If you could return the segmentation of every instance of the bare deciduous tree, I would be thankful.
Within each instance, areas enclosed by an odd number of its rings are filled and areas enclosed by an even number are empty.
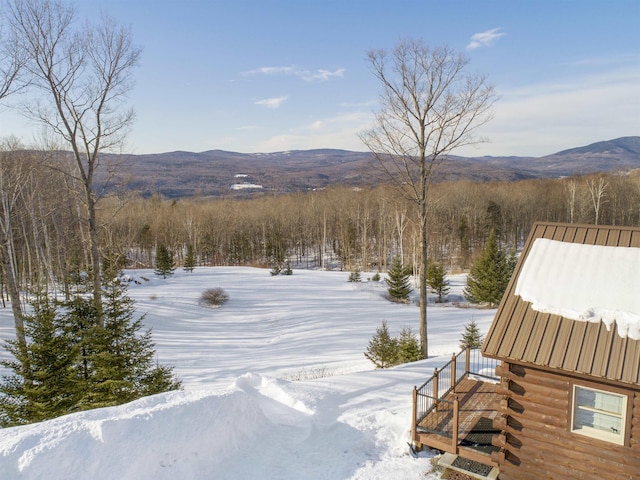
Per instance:
[[[601,176],[597,178],[588,178],[587,183],[594,210],[594,221],[595,225],[599,225],[600,212],[601,206],[606,197],[606,193],[608,186],[608,182]]]
[[[420,225],[419,283],[420,297],[420,341],[423,354],[428,356],[427,325],[427,287],[426,282],[427,260],[427,205],[429,188],[436,168],[453,149],[481,141],[475,135],[477,128],[489,120],[495,97],[493,88],[483,76],[466,74],[465,70],[470,60],[446,47],[431,48],[420,40],[407,40],[399,43],[392,52],[372,49],[367,55],[373,73],[382,85],[381,105],[373,128],[361,134],[361,139],[373,154],[388,177],[416,206]]]
[[[101,313],[101,268],[96,219],[96,204],[100,196],[94,186],[95,175],[100,165],[100,152],[121,146],[133,118],[133,111],[122,106],[132,86],[132,70],[139,60],[140,50],[133,45],[130,29],[117,27],[112,20],[105,15],[97,25],[85,24],[79,28],[75,26],[76,10],[56,0],[14,0],[8,7],[8,17],[19,48],[25,59],[25,68],[30,76],[32,88],[39,94],[23,108],[28,116],[46,127],[71,149],[75,176],[81,187],[81,199],[85,206],[90,260],[92,271],[94,297],[97,309]]]
[[[569,212],[569,223],[574,223],[576,204],[577,182],[573,177],[567,181],[565,185],[565,189],[567,197],[568,208]]]
[[[18,81],[24,61],[22,51],[18,48],[15,36],[0,30],[0,100],[25,87],[25,83]]]
[[[0,269],[5,280],[12,307],[16,332],[16,338],[20,349],[26,347],[24,331],[23,315],[18,291],[12,219],[17,201],[21,194],[21,186],[24,179],[17,160],[11,158],[11,152],[15,146],[15,140],[7,140],[0,151]],[[2,31],[0,35],[0,101],[23,86],[17,82],[23,63],[23,59],[13,36]]]
[[[15,236],[17,211],[23,201],[24,188],[29,184],[28,178],[31,174],[31,164],[27,159],[21,158],[14,153],[20,149],[14,140],[6,140],[0,149],[0,270],[6,284],[7,292],[11,301],[18,348],[26,349],[26,343],[23,314],[19,292],[18,267]]]

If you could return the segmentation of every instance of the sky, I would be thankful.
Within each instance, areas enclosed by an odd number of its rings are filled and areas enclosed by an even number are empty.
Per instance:
[[[446,45],[469,56],[468,72],[486,75],[498,95],[493,119],[477,133],[490,141],[453,152],[465,156],[500,155],[541,156],[599,141],[640,134],[640,0],[522,0],[447,0],[325,0],[309,1],[287,0],[78,0],[79,18],[96,19],[102,10],[132,29],[134,43],[143,49],[129,101],[137,116],[125,150],[133,154],[222,149],[246,153],[327,148],[367,151],[357,135],[369,127],[379,104],[380,85],[369,69],[365,53],[371,49],[391,49],[402,39],[420,38],[430,46]],[[6,108],[0,109],[0,136],[14,134],[29,144],[40,130]]]

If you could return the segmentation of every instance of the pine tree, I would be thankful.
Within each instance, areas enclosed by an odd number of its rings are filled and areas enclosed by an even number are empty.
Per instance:
[[[373,362],[376,368],[387,368],[396,364],[397,364],[398,350],[398,343],[397,339],[391,337],[389,333],[386,321],[383,321],[381,327],[377,328],[376,333],[369,342],[366,352],[364,354],[366,358]]]
[[[403,328],[397,341],[398,347],[398,363],[407,363],[417,361],[423,359],[423,357],[417,337],[413,333],[409,327]]]
[[[5,360],[0,363],[14,373],[5,377],[0,385],[0,426],[4,427],[40,421],[76,411],[81,394],[79,372],[77,368],[78,348],[61,317],[57,313],[55,303],[42,294],[38,294],[32,304],[32,314],[25,316],[25,334],[29,341],[26,352],[19,346],[17,341],[7,341],[5,349],[14,356],[15,360]],[[23,365],[28,365],[29,371],[25,371]]]
[[[25,333],[29,340],[26,351],[15,342],[7,342],[6,348],[17,360],[0,362],[14,374],[4,377],[0,383],[0,426],[10,426],[39,421],[85,409],[121,404],[144,396],[180,388],[181,384],[170,368],[156,364],[154,360],[155,352],[150,331],[140,333],[142,319],[134,320],[134,303],[126,294],[126,286],[116,278],[103,281],[103,303],[104,327],[98,326],[95,304],[86,289],[80,287],[67,302],[59,303],[42,294],[33,302],[33,314],[25,318]],[[31,366],[25,372],[24,364]]]
[[[352,271],[349,276],[348,279],[349,282],[361,282],[361,273],[359,269],[355,269],[357,270]]]
[[[409,296],[412,290],[409,271],[403,266],[399,257],[395,257],[392,262],[385,281],[388,287],[388,293],[389,297],[392,301],[401,303],[409,301]]]
[[[104,328],[94,328],[89,334],[93,349],[90,359],[91,373],[88,379],[89,385],[84,403],[91,408],[97,408],[122,404],[147,395],[180,388],[180,382],[174,378],[170,369],[154,365],[155,350],[150,330],[140,333],[143,317],[134,320],[135,311],[134,302],[126,293],[126,286],[117,280],[104,283],[103,303],[104,313],[106,318]]]
[[[288,276],[293,274],[293,271],[290,265],[290,262],[288,261],[287,260],[285,268],[282,271],[282,275]]]
[[[473,303],[487,303],[492,308],[499,303],[505,291],[513,271],[513,267],[514,263],[508,259],[504,252],[499,249],[496,241],[494,232],[491,231],[488,239],[479,257],[473,265],[467,278],[467,283],[463,293],[467,300]]]
[[[512,248],[507,258],[507,269],[509,280],[513,274],[514,271],[517,264],[518,259],[517,255],[516,250],[515,248]]]
[[[464,332],[459,344],[461,349],[465,349],[468,347],[473,349],[481,347],[484,340],[484,338],[481,334],[479,329],[473,317],[465,326]]]
[[[430,262],[427,271],[427,284],[438,296],[437,303],[442,303],[449,292],[449,282],[447,281],[444,269],[442,265],[436,262]]]
[[[271,270],[270,269],[270,273],[272,276],[276,276],[279,275],[282,271],[283,266],[279,263],[274,263]]]
[[[86,383],[91,374],[91,363],[90,358],[93,353],[94,349],[91,338],[91,332],[98,327],[97,314],[95,303],[87,286],[80,284],[74,293],[73,292],[68,300],[58,303],[57,307],[61,322],[71,338],[73,345],[77,348],[76,369],[78,370],[80,381],[82,384],[81,388],[86,389]]]
[[[160,244],[157,249],[155,261],[156,266],[155,273],[160,276],[164,278],[173,275],[175,268],[175,262],[173,256],[166,247],[164,244]]]
[[[187,248],[187,253],[185,257],[183,268],[184,271],[191,273],[194,269],[196,264],[195,259],[194,249],[192,245],[188,245]]]

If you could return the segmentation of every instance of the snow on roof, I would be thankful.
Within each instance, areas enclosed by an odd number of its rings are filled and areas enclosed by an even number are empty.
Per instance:
[[[610,329],[615,320],[619,336],[640,340],[640,248],[604,246],[569,243],[539,238],[534,243],[523,265],[516,284],[515,294],[532,303],[532,308],[539,312],[555,314],[574,320],[596,322],[601,321]]]

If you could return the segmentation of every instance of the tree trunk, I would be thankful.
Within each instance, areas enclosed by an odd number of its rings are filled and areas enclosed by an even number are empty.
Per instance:
[[[428,263],[427,222],[426,201],[420,205],[420,258],[419,279],[420,303],[419,307],[420,311],[420,337],[421,351],[425,359],[428,358],[428,342],[427,319],[427,269]]]
[[[0,260],[3,276],[5,280],[7,291],[11,304],[12,312],[14,317],[14,321],[16,336],[18,347],[23,353],[26,352],[26,339],[24,331],[24,319],[16,276],[15,268],[14,264],[12,243],[9,237],[0,232],[2,242],[0,254]]]
[[[90,256],[92,271],[93,299],[96,310],[96,318],[100,327],[104,327],[104,321],[102,309],[102,292],[101,263],[98,241],[97,228],[95,212],[95,202],[93,198],[91,186],[86,188],[87,202],[87,209],[89,229],[89,242]]]

